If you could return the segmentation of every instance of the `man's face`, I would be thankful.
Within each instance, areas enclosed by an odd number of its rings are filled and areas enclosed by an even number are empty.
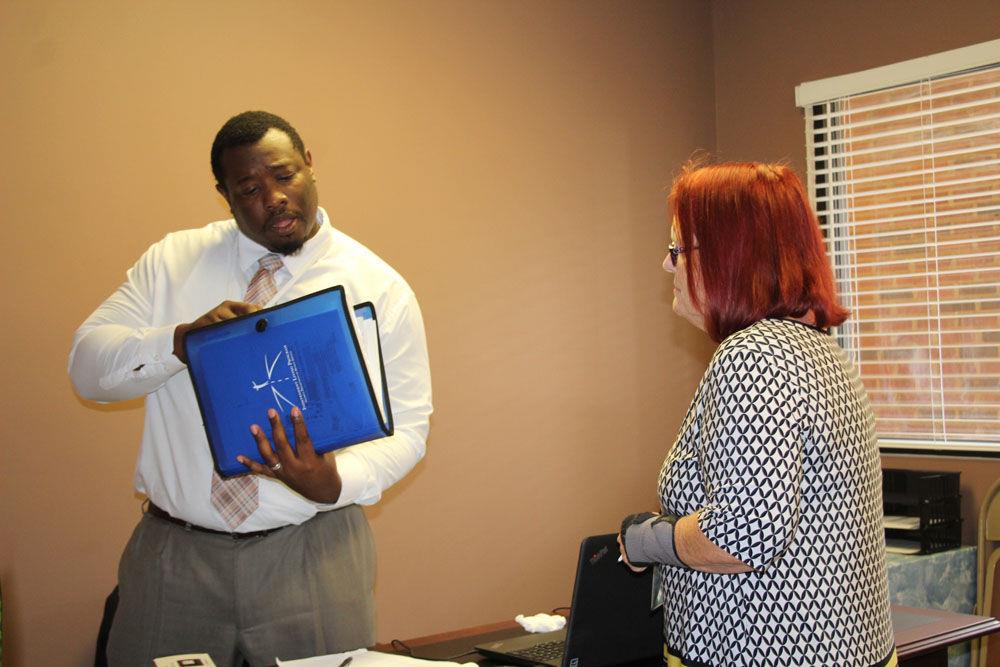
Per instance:
[[[241,232],[248,237],[273,252],[284,254],[293,254],[318,231],[317,215],[318,199],[309,151],[303,156],[296,150],[287,134],[272,127],[257,143],[226,149],[219,158],[225,182],[216,187],[226,200]]]

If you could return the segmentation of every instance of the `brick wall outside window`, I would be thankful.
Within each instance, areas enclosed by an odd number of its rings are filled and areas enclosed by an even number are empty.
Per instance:
[[[854,94],[805,107],[810,151],[810,189],[828,245],[842,299],[853,315],[836,333],[857,364],[876,411],[878,432],[883,445],[905,447],[914,443],[932,443],[941,448],[1000,450],[1000,66],[995,65],[870,92]]]

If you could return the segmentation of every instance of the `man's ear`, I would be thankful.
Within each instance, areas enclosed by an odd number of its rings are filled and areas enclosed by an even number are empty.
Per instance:
[[[311,155],[307,150],[305,157],[305,163],[307,167],[308,171],[310,177],[312,182],[315,183],[317,179],[313,168]]]
[[[220,195],[227,201],[227,204],[231,204],[226,188],[221,184],[217,182],[215,188]]]

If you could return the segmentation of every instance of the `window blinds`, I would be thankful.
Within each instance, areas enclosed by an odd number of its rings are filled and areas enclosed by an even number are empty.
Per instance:
[[[810,191],[826,239],[842,301],[853,315],[836,333],[857,365],[875,410],[880,445],[890,448],[921,448],[975,451],[1000,451],[1000,57],[991,65],[805,104]]]

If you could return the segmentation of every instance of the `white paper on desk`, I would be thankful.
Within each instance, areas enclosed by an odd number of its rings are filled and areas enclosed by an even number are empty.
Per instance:
[[[891,553],[911,555],[920,553],[921,547],[920,543],[913,541],[898,539],[886,538],[886,552]]]
[[[344,659],[351,657],[350,667],[416,667],[422,665],[459,665],[460,663],[417,659],[412,657],[360,649],[354,651],[302,659],[286,661],[276,659],[277,667],[340,667]],[[467,665],[474,665],[474,663],[461,663]]]
[[[896,515],[885,515],[883,518],[883,528],[910,530],[918,530],[920,527],[920,517]]]

